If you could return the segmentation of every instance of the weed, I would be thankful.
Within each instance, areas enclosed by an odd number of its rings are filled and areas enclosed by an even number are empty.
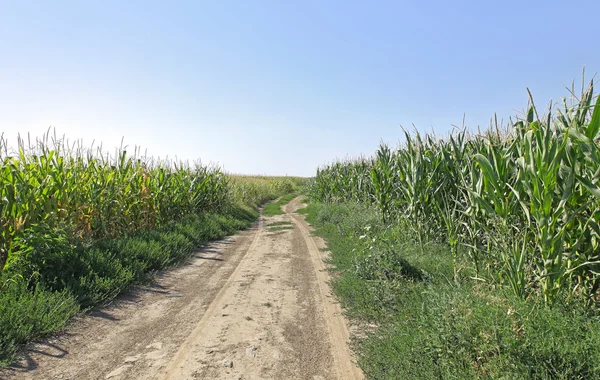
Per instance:
[[[282,207],[288,203],[298,195],[295,193],[289,193],[289,194],[282,196],[278,201],[270,203],[264,207],[263,212],[264,216],[271,216],[280,215],[284,214]]]

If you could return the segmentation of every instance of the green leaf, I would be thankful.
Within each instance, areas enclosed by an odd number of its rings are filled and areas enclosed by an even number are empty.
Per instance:
[[[566,202],[571,195],[573,186],[574,178],[575,175],[573,169],[569,167],[563,165],[559,170],[559,172],[563,180],[566,178],[566,184],[564,184],[564,189],[561,200],[562,201]]]
[[[588,138],[592,140],[597,136],[598,132],[600,129],[600,96],[599,96],[594,107],[594,110],[591,121],[587,128],[586,133],[585,133]]]
[[[592,195],[598,199],[600,199],[600,188],[594,184],[589,180],[588,179],[581,176],[577,176],[577,179],[589,190]]]
[[[527,121],[528,123],[532,123],[534,120],[534,108],[532,105],[528,110],[527,117]]]
[[[500,185],[500,181],[497,173],[488,159],[483,155],[478,153],[474,155],[474,159],[479,165],[483,173],[489,184],[493,187],[497,194],[488,194],[488,196],[492,196],[495,198],[500,195],[502,191],[502,187]],[[500,200],[495,199],[496,203]]]
[[[507,184],[515,196],[526,216],[527,222],[529,224],[531,220],[530,211],[529,213],[529,208],[526,202],[524,202],[520,196],[519,192],[512,186],[509,184]]]

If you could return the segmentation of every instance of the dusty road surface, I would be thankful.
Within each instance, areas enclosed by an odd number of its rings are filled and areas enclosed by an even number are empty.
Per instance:
[[[362,374],[354,363],[348,345],[349,334],[339,306],[329,292],[321,248],[324,243],[311,236],[302,216],[292,213],[301,205],[296,199],[285,207],[287,214],[274,217],[262,217],[252,229],[202,248],[185,265],[162,274],[150,285],[127,293],[112,305],[95,311],[71,324],[63,335],[32,347],[24,360],[8,370],[0,371],[0,378],[29,379],[312,379],[362,379]]]

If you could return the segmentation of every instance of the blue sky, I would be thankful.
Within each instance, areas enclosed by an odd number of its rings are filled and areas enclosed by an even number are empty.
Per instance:
[[[574,79],[579,83],[584,64],[589,77],[600,70],[597,26],[600,2],[504,1],[423,2],[377,1],[162,1],[0,1],[0,131],[13,142],[17,133],[39,136],[50,126],[69,138],[100,142],[109,148],[119,145],[122,137],[128,146],[139,145],[151,155],[217,163],[230,172],[254,174],[313,175],[317,166],[339,159],[373,153],[381,139],[395,145],[402,136],[400,126],[445,134],[466,115],[467,127],[486,126],[494,112],[505,119],[526,107],[528,86],[541,107],[568,94],[564,86]]]

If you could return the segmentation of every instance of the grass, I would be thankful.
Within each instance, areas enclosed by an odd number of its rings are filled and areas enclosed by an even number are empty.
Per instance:
[[[570,304],[565,301],[548,306],[536,298],[524,300],[513,295],[510,290],[492,283],[476,282],[459,274],[454,281],[453,254],[446,244],[426,243],[423,249],[413,231],[404,223],[383,223],[376,208],[354,203],[332,204],[310,203],[307,209],[308,220],[327,241],[334,275],[332,286],[348,316],[365,331],[364,336],[353,339],[360,366],[368,379],[581,379],[600,378],[600,344],[599,315],[578,303]]]
[[[270,227],[268,228],[268,232],[272,232],[283,231],[292,230],[295,228],[292,226],[277,226],[275,227]]]
[[[78,313],[79,306],[74,296],[68,291],[49,291],[40,286],[28,290],[26,281],[22,278],[9,279],[4,276],[0,276],[2,283],[0,287],[0,337],[0,365],[7,365],[11,363],[25,344],[32,340],[52,333],[62,328],[72,316]]]
[[[288,203],[298,195],[295,193],[290,193],[280,197],[277,202],[270,203],[264,207],[263,211],[263,215],[267,216],[271,216],[280,215],[284,214],[282,207]]]
[[[274,222],[270,223],[267,225],[267,229],[269,232],[273,232],[289,230],[293,230],[294,228],[293,223],[292,223],[288,221],[281,221],[279,222]]]
[[[288,221],[282,221],[278,222],[274,222],[270,223],[267,225],[268,227],[283,226],[289,226],[293,225],[293,223]]]
[[[305,208],[301,208],[295,211],[295,213],[304,215],[308,215],[309,211],[308,207],[303,207]]]

